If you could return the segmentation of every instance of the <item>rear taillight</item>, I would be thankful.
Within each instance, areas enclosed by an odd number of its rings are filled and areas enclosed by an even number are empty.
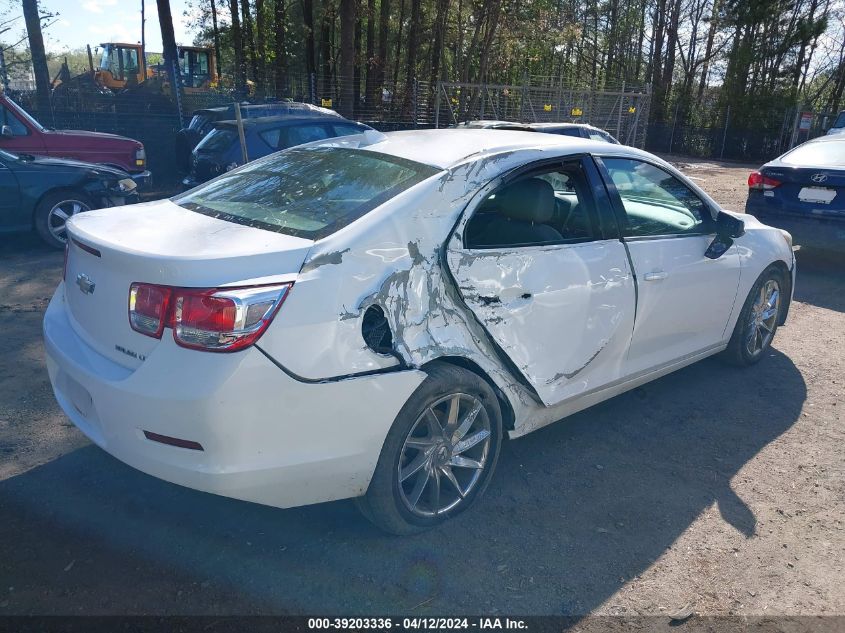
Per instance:
[[[781,185],[781,181],[765,176],[765,175],[755,171],[750,174],[748,178],[748,185],[749,189],[762,190],[768,190],[773,189]]]
[[[156,338],[160,338],[164,328],[168,323],[168,315],[172,289],[166,286],[140,283],[134,283],[130,285],[129,306],[129,319],[132,329],[143,334]]]
[[[174,339],[178,345],[192,349],[226,352],[240,350],[252,344],[264,333],[286,297],[291,287],[291,283],[250,287],[207,289],[173,288],[148,284],[134,283],[130,286],[129,317],[132,328],[140,333],[159,338],[165,326],[172,327]]]

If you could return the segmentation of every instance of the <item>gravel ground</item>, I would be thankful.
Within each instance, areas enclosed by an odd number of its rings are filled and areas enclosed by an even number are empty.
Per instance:
[[[845,262],[801,252],[795,304],[767,359],[743,371],[711,358],[508,444],[488,493],[477,507],[441,529],[411,538],[388,537],[368,526],[347,501],[290,510],[278,510],[191,491],[139,474],[90,444],[61,414],[48,387],[40,329],[41,315],[61,273],[62,254],[47,251],[31,236],[0,237],[0,331],[4,332],[0,372],[0,614],[55,614],[458,613],[666,615],[687,609],[703,615],[775,615],[845,614],[845,514],[843,388],[845,381]],[[673,158],[726,208],[741,209],[749,167]]]

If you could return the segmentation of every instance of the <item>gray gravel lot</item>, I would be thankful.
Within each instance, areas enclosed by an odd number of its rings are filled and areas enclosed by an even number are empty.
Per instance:
[[[711,358],[516,441],[507,442],[493,483],[479,506],[441,529],[411,538],[388,537],[371,528],[348,501],[281,511],[188,490],[135,472],[89,443],[57,409],[47,380],[40,329],[42,313],[61,273],[62,255],[45,249],[31,236],[0,237],[0,469],[0,614],[125,614],[363,613],[670,614],[687,605],[697,613],[757,615],[845,614],[845,419],[845,261],[801,252],[796,298],[787,327],[780,330],[768,358],[752,369],[738,370]],[[748,167],[686,161],[685,168],[726,207],[741,210]]]

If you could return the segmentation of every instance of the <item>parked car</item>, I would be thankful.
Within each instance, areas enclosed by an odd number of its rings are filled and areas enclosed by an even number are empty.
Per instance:
[[[0,149],[14,153],[70,159],[110,166],[124,171],[141,187],[150,183],[150,173],[146,168],[146,156],[143,144],[135,140],[111,134],[78,130],[54,130],[46,128],[0,91]]]
[[[63,248],[66,241],[65,226],[68,219],[78,213],[92,209],[133,203],[139,201],[135,182],[123,171],[109,167],[61,159],[39,158],[29,155],[18,155],[0,150],[0,233],[35,230],[45,242],[54,247]]]
[[[840,112],[830,128],[827,132],[828,135],[832,135],[845,134],[845,110]]]
[[[845,134],[820,137],[793,148],[778,158],[767,163],[749,176],[746,212],[773,226],[785,229],[792,233],[797,245],[828,250],[845,250]]]
[[[577,137],[616,144],[620,144],[618,140],[605,131],[592,125],[576,123],[554,123],[531,123],[527,126],[535,131],[545,133]]]
[[[177,133],[177,153],[181,163],[187,170],[190,166],[191,153],[201,139],[213,129],[215,123],[228,120],[232,120],[236,117],[234,103],[224,106],[201,109],[194,111],[188,126]],[[285,116],[299,118],[313,117],[318,118],[331,117],[344,118],[333,110],[316,106],[306,103],[285,101],[276,103],[258,104],[241,103],[241,115],[243,119],[271,116]]]
[[[248,160],[253,160],[282,149],[318,140],[358,133],[371,129],[365,125],[334,116],[326,117],[309,116],[305,118],[281,116],[248,119],[243,121]],[[189,175],[182,181],[186,189],[195,186],[243,164],[242,152],[236,121],[223,121],[217,123],[193,151]]]
[[[588,124],[558,122],[524,123],[501,121],[475,120],[460,124],[459,128],[480,129],[492,129],[518,131],[531,131],[577,137],[617,144],[621,144],[613,136],[603,130]]]
[[[491,480],[505,432],[515,438],[717,352],[739,366],[762,360],[789,309],[796,266],[788,234],[725,210],[671,165],[644,151],[587,140],[523,132],[428,130],[381,134],[375,131],[276,152],[173,199],[73,217],[65,274],[43,318],[48,371],[57,400],[71,420],[101,448],[146,473],[193,488],[282,508],[355,496],[365,515],[387,531],[407,534],[437,525],[474,504]]]

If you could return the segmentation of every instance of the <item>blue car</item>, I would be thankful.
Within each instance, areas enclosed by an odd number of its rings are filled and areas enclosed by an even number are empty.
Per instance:
[[[795,244],[807,247],[828,250],[845,250],[845,135],[833,135],[815,139],[796,147],[752,173],[748,179],[749,191],[745,211],[769,225],[791,232]]]
[[[368,126],[337,116],[322,116],[313,113],[308,116],[274,116],[244,119],[243,124],[247,157],[250,161],[290,147],[323,139],[356,134],[372,129]],[[191,188],[243,164],[243,155],[236,121],[221,121],[204,137],[192,152],[189,176],[183,180],[183,187]]]

